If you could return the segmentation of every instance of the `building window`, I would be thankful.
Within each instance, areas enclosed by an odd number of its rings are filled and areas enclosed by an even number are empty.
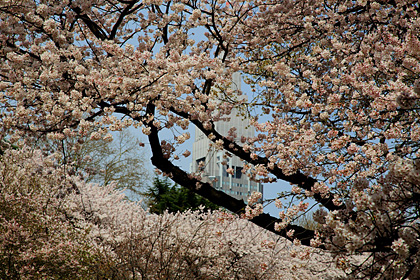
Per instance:
[[[240,178],[242,177],[242,173],[243,167],[236,167],[235,170],[236,171],[235,174],[235,178],[241,179]]]

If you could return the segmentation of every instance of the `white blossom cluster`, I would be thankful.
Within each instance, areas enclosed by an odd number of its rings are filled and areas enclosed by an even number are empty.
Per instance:
[[[227,212],[192,212],[158,215],[150,214],[137,203],[127,202],[120,191],[115,191],[113,185],[103,186],[85,183],[76,177],[67,175],[64,169],[56,165],[53,158],[44,156],[38,151],[23,147],[18,150],[7,150],[1,158],[0,165],[2,191],[0,195],[0,228],[3,233],[0,239],[0,262],[4,275],[16,279],[36,279],[40,277],[63,277],[75,279],[95,279],[103,277],[162,279],[331,279],[344,274],[332,266],[330,256],[324,252],[296,247],[287,241]]]
[[[367,178],[360,178],[354,181],[354,185],[350,192],[351,199],[346,204],[346,210],[328,212],[323,209],[316,211],[313,216],[314,220],[324,226],[320,231],[326,239],[325,243],[327,247],[334,251],[341,260],[342,264],[346,263],[348,270],[354,272],[353,277],[365,278],[369,275],[375,275],[375,271],[382,271],[377,277],[391,278],[396,279],[404,278],[406,273],[410,272],[410,280],[420,277],[419,263],[420,259],[420,222],[418,210],[418,198],[420,194],[420,174],[417,164],[418,160],[404,160],[398,157],[390,168],[389,172],[378,180],[379,184],[371,186]],[[352,266],[349,261],[343,262],[349,256],[370,251],[374,252],[361,254],[365,262]],[[381,244],[374,244],[378,242],[384,242]]]
[[[87,136],[94,140],[112,141],[111,132],[134,126],[148,138],[154,163],[165,174],[178,174],[198,189],[205,185],[203,173],[191,174],[174,166],[172,162],[191,153],[179,150],[190,137],[187,131],[190,124],[199,128],[211,142],[211,147],[239,157],[245,162],[244,169],[251,179],[266,182],[285,180],[295,187],[284,197],[319,203],[328,214],[318,212],[314,218],[324,226],[319,233],[313,232],[313,245],[325,240],[324,246],[337,253],[337,266],[354,271],[353,276],[363,278],[418,278],[419,165],[420,151],[420,9],[418,0],[379,1],[353,0],[199,0],[147,0],[143,1],[101,0],[1,0],[0,5],[0,136],[13,143],[42,134],[55,141]],[[255,137],[240,135],[240,129],[222,133],[215,124],[228,119],[232,113],[248,117],[250,129],[255,130]],[[280,215],[285,219],[275,225],[286,238],[297,233],[284,230],[298,213],[308,209],[304,204],[296,205],[291,199]],[[91,231],[71,234],[104,234],[96,240],[105,240],[113,234],[100,226],[102,217],[92,214]],[[232,88],[232,75],[240,72],[249,90],[247,99],[237,98],[244,93]],[[76,223],[90,215],[87,203],[85,214],[77,213],[81,206],[73,200],[68,209],[75,209],[74,213],[63,212]],[[366,263],[350,265],[346,254],[354,255],[371,252]],[[82,188],[65,176],[56,179],[57,185],[68,184],[67,189]],[[262,208],[257,204],[245,210],[250,218],[262,213]],[[115,244],[110,241],[111,255],[118,256]],[[58,196],[70,197],[72,192],[62,191]],[[135,263],[137,258],[127,259],[119,263]],[[163,132],[168,130],[173,132],[169,140]],[[58,232],[42,225],[44,232]],[[78,243],[69,252],[81,250]],[[89,254],[78,262],[89,262]],[[226,199],[233,210],[235,201]],[[103,209],[92,202],[91,209]],[[20,226],[7,219],[16,229]]]

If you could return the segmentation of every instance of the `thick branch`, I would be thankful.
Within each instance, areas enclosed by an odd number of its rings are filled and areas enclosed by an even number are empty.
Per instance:
[[[210,129],[206,129],[200,121],[192,119],[190,115],[184,112],[180,112],[172,107],[171,112],[188,119],[207,136],[211,134],[215,136],[212,141],[222,140],[224,149],[237,156],[243,160],[254,165],[261,165],[268,166],[268,159],[259,156],[255,159],[252,159],[249,152],[244,151],[242,147],[235,142],[228,139],[216,131],[213,122]],[[305,190],[312,191],[312,188],[317,181],[317,180],[298,171],[291,175],[284,174],[282,170],[276,166],[272,169],[268,169],[268,171],[277,177],[277,178],[299,186],[300,187]],[[333,195],[332,193],[322,196],[319,193],[314,194],[314,199],[330,211],[344,209],[345,205],[338,206],[333,203]]]
[[[82,12],[80,8],[78,7],[73,8],[73,10],[76,14],[77,14],[78,18],[82,19],[83,21],[93,34],[98,38],[102,40],[104,40],[108,39],[108,38],[105,32],[94,22],[85,14],[82,14]]]
[[[153,165],[163,172],[170,175],[172,180],[177,183],[206,198],[210,201],[231,211],[238,214],[244,213],[246,205],[242,200],[236,199],[221,191],[216,190],[208,183],[201,182],[165,158],[161,148],[158,133],[158,129],[151,123],[147,124],[151,128],[151,132],[148,137],[151,146],[152,154],[151,160]],[[300,239],[303,245],[310,245],[310,239],[314,237],[314,231],[303,228],[299,226],[293,225],[288,226],[280,232],[276,231],[274,227],[275,222],[281,222],[281,220],[264,213],[250,220],[255,224],[290,240],[290,238],[285,234],[291,229],[295,230],[294,237]],[[154,114],[154,105],[150,104],[149,103],[147,111],[148,114]]]
[[[124,19],[124,17],[131,13],[132,13],[137,9],[143,6],[143,4],[142,3],[135,8],[136,9],[131,10],[131,8],[135,5],[136,1],[132,1],[128,3],[126,4],[128,4],[121,13],[117,21],[114,25],[109,37],[110,40],[114,39],[120,26]]]

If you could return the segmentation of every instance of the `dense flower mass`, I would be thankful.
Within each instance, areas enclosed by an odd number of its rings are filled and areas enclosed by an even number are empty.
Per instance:
[[[344,275],[339,269],[334,268],[329,255],[320,251],[296,247],[284,239],[232,214],[224,212],[203,212],[199,211],[173,214],[153,215],[142,209],[140,205],[124,200],[124,195],[112,186],[102,186],[84,183],[80,178],[67,174],[63,168],[54,165],[56,160],[24,147],[19,150],[9,150],[1,157],[0,166],[2,188],[0,194],[0,227],[2,234],[0,241],[1,279],[116,279],[295,279],[326,279]]]
[[[147,135],[154,165],[177,182],[235,213],[244,214],[256,224],[302,245],[316,244],[337,254],[338,262],[352,277],[417,279],[419,255],[419,213],[420,100],[420,3],[416,0],[259,0],[255,1],[185,0],[108,0],[66,1],[5,0],[0,3],[0,134],[14,144],[23,139],[46,136],[57,141],[79,136],[111,141],[110,132],[133,126]],[[244,161],[243,171],[253,180],[264,182],[284,180],[294,186],[292,191],[282,193],[280,199],[293,198],[284,208],[279,219],[263,214],[259,205],[253,208],[215,189],[198,174],[190,174],[173,163],[189,153],[180,147],[190,137],[186,130],[191,125],[197,127],[212,141],[212,149],[227,150],[226,156],[235,155]],[[232,112],[246,116],[256,133],[255,137],[244,137],[231,128],[226,136],[216,129],[216,123],[228,119]],[[293,224],[299,213],[308,209],[306,199],[323,208],[315,216],[323,225],[317,232]],[[238,97],[242,92],[231,88],[232,75],[239,72],[247,86],[247,99]],[[366,261],[354,266],[347,263],[347,256],[356,254],[366,255]],[[172,131],[171,137],[163,137],[168,129]]]

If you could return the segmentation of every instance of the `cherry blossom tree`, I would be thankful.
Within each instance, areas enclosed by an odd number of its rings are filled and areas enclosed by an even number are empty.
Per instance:
[[[56,278],[77,279],[93,277],[93,272],[96,268],[95,259],[102,259],[102,253],[95,249],[94,243],[89,238],[90,227],[75,226],[78,222],[67,216],[62,198],[75,191],[80,182],[66,176],[64,169],[53,165],[56,161],[53,156],[44,158],[40,151],[31,151],[28,147],[18,150],[6,150],[0,161],[1,184],[0,199],[0,278],[5,279],[51,279]]]
[[[256,224],[304,245],[319,246],[337,253],[337,263],[356,277],[415,279],[419,277],[420,232],[419,217],[419,144],[420,135],[419,112],[420,79],[419,2],[414,0],[349,0],[203,1],[122,0],[62,1],[7,0],[0,3],[0,79],[2,133],[17,141],[26,134],[45,133],[52,139],[82,136],[97,128],[89,137],[93,139],[108,138],[110,132],[133,126],[148,136],[153,164],[177,183],[236,213],[242,213]],[[178,147],[189,138],[188,125],[198,127],[213,143],[213,149],[223,149],[245,160],[244,171],[248,171],[252,179],[268,182],[284,180],[293,185],[292,194],[303,202],[280,210],[280,219],[261,213],[261,206],[253,196],[248,205],[212,188],[199,173],[191,174],[177,166],[176,159],[189,154]],[[258,134],[250,139],[232,132],[224,136],[215,129],[215,123],[228,117],[234,108],[247,115]],[[291,224],[295,217],[308,209],[304,199],[310,199],[322,207],[314,216],[324,227],[317,232]],[[254,93],[247,103],[229,86],[234,72],[240,72]],[[356,264],[347,261],[347,255],[363,254],[367,261]],[[162,139],[162,132],[172,128],[174,138]]]
[[[2,187],[0,193],[0,275],[2,279],[186,279],[325,279],[343,276],[343,272],[333,267],[331,255],[318,249],[297,247],[282,238],[232,214],[221,212],[188,211],[184,213],[155,215],[147,212],[138,204],[124,199],[125,195],[111,185],[101,186],[83,181],[79,176],[72,175],[59,163],[60,154],[45,156],[38,150],[23,146],[16,150],[8,149],[0,159],[0,183]]]

